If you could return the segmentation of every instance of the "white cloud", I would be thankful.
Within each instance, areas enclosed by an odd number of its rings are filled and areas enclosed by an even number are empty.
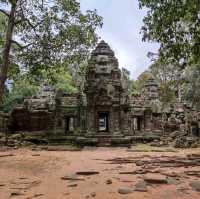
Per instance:
[[[159,46],[155,44],[147,43],[142,42],[142,37],[139,32],[142,25],[142,21],[145,11],[139,10],[137,0],[102,0],[80,0],[82,10],[91,9],[97,9],[99,15],[101,15],[104,19],[104,25],[102,29],[98,31],[99,35],[108,43],[115,52],[116,56],[119,61],[120,67],[124,67],[128,69],[131,73],[132,78],[136,79],[138,75],[146,69],[147,69],[150,64],[150,61],[147,57],[147,53],[150,51],[156,51]]]

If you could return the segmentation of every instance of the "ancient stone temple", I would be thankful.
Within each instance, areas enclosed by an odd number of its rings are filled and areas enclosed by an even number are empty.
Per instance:
[[[131,143],[139,135],[149,135],[156,132],[158,138],[164,132],[183,131],[187,133],[192,132],[196,135],[199,134],[199,130],[198,123],[200,119],[198,112],[194,111],[198,117],[188,120],[187,112],[191,112],[191,108],[189,109],[182,103],[172,103],[164,107],[159,98],[159,86],[152,75],[145,82],[140,94],[137,96],[129,96],[128,92],[129,86],[129,75],[126,69],[119,69],[118,62],[113,51],[106,42],[101,41],[91,53],[87,68],[84,86],[84,90],[73,94],[67,93],[53,89],[46,84],[42,85],[40,90],[37,95],[24,100],[23,104],[14,108],[10,114],[0,114],[0,129],[6,129],[10,132],[37,132],[42,133],[47,132],[48,136],[50,135],[57,139],[61,140],[65,139],[76,143],[98,145],[104,143],[113,144],[124,144]],[[193,123],[196,130],[189,130]]]
[[[118,61],[115,56],[113,51],[110,48],[106,42],[102,41],[98,44],[96,49],[92,53],[87,72],[86,77],[85,93],[87,98],[87,128],[91,133],[104,134],[119,134],[128,133],[129,129],[128,121],[129,109],[129,101],[127,91],[122,87],[121,76],[121,72],[118,66]]]

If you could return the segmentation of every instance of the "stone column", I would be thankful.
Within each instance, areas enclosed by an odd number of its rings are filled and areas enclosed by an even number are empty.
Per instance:
[[[96,126],[96,116],[95,111],[93,107],[88,107],[87,114],[87,128],[88,132],[93,134],[96,133],[95,124]]]
[[[149,111],[145,113],[145,129],[146,131],[150,131],[151,129],[152,124],[151,121],[151,111],[150,113]]]

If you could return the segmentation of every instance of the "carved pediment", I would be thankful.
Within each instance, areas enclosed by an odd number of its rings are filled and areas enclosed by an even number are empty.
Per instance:
[[[112,104],[111,98],[110,100],[110,97],[106,96],[105,96],[101,96],[99,99],[98,97],[95,104],[98,105],[102,105],[100,106],[107,105],[105,106],[110,105]]]
[[[101,89],[95,97],[95,104],[98,105],[111,105],[112,104],[112,100],[110,96],[108,96],[107,91],[106,89]]]

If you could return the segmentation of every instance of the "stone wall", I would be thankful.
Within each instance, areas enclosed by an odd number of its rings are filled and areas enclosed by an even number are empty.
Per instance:
[[[4,132],[8,130],[9,126],[9,114],[4,113],[0,112],[0,132],[4,133]]]
[[[10,127],[11,131],[38,131],[52,129],[54,126],[54,117],[52,112],[48,112],[47,110],[39,110],[31,111],[26,109],[22,107],[22,108],[14,108],[11,114],[11,125]]]

